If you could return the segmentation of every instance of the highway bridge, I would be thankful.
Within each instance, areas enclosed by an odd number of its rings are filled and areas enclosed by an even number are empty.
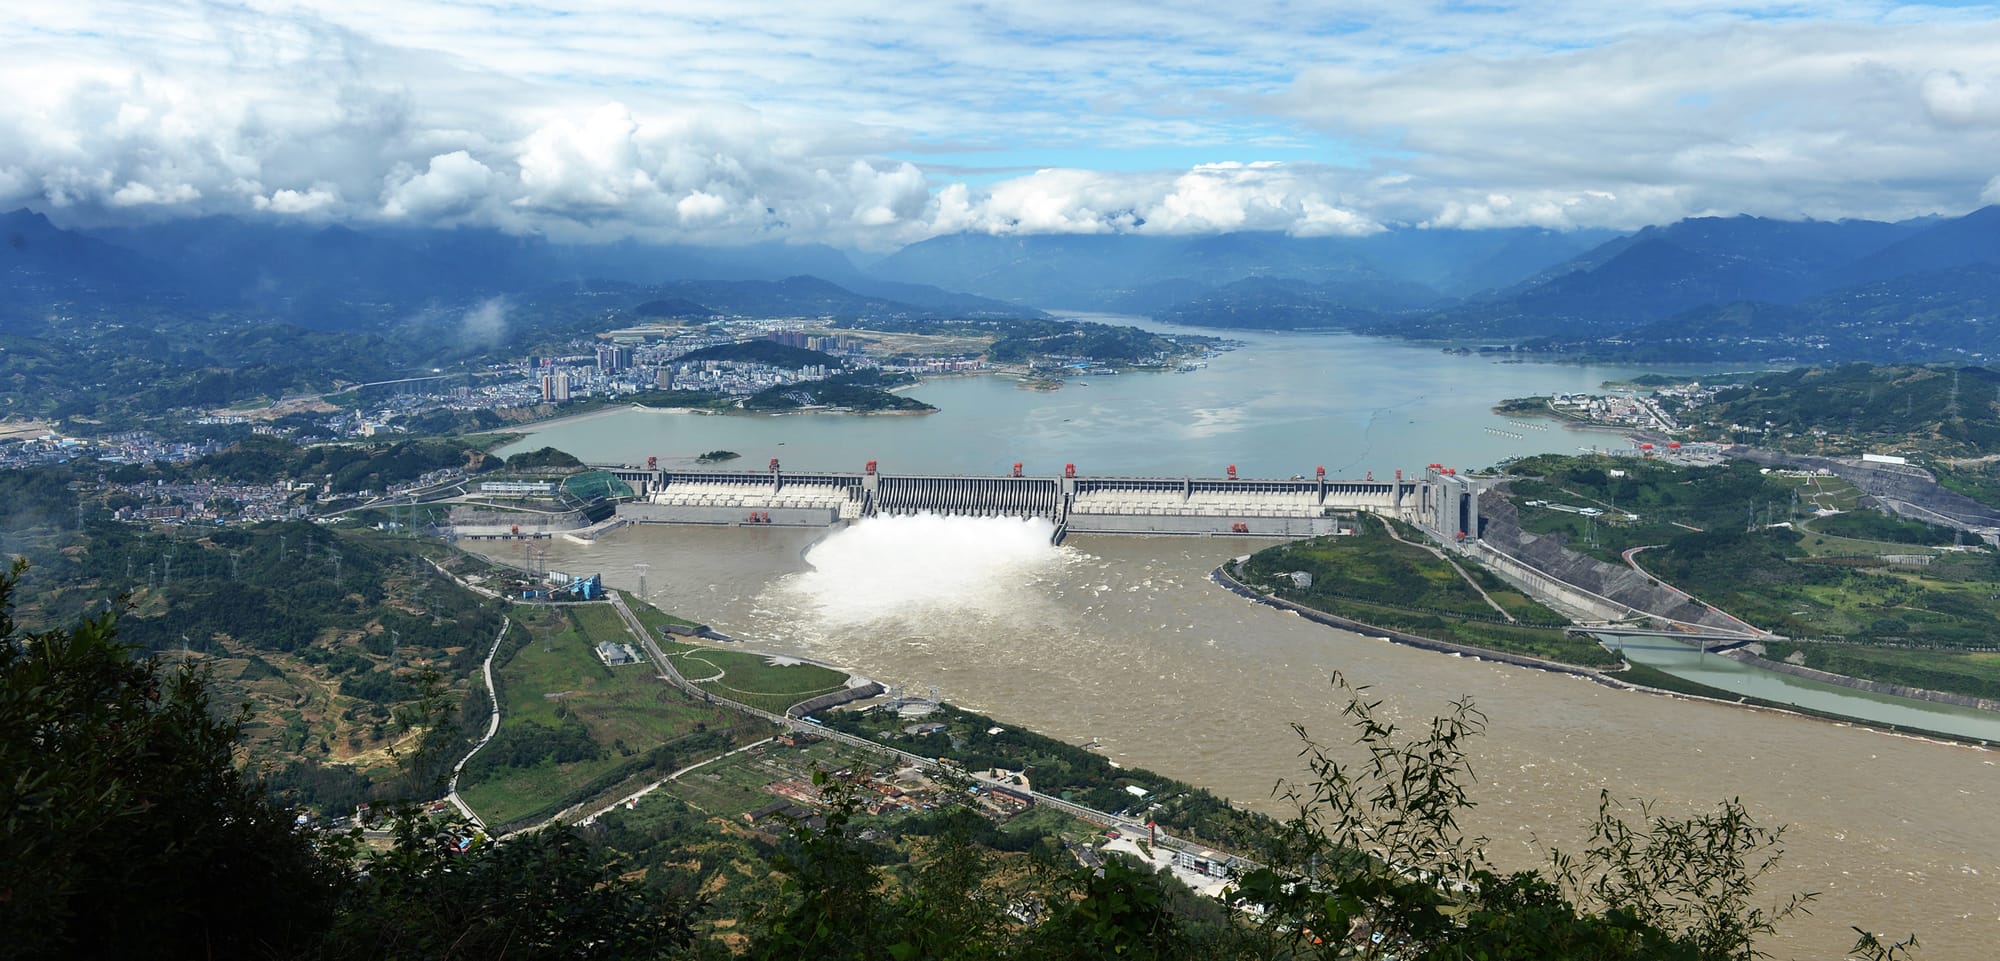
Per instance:
[[[1436,464],[1408,478],[1399,470],[1390,480],[1329,478],[1321,467],[1312,478],[1256,479],[1239,477],[1232,465],[1223,477],[1087,477],[1068,464],[1061,476],[1027,476],[1018,464],[1005,475],[891,474],[869,461],[860,472],[786,472],[774,458],[766,470],[699,470],[600,465],[632,487],[635,496],[619,505],[618,516],[631,522],[725,525],[829,526],[866,517],[927,513],[955,516],[1038,517],[1053,522],[1058,540],[1066,533],[1227,534],[1299,537],[1336,532],[1340,516],[1365,511],[1411,521],[1453,537],[1477,538],[1479,482]]]

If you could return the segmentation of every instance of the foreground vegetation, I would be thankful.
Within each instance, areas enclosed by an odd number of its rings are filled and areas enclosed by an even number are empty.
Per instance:
[[[458,822],[401,817],[386,847],[362,847],[358,835],[303,832],[233,760],[243,718],[215,713],[203,672],[129,657],[108,614],[67,629],[22,635],[11,618],[14,576],[0,582],[0,760],[13,775],[0,784],[10,824],[0,843],[0,925],[12,933],[11,956],[27,959],[97,956],[288,958],[876,958],[998,959],[1127,958],[1741,959],[1754,956],[1756,943],[1807,898],[1759,895],[1755,884],[1776,860],[1782,832],[1758,824],[1731,801],[1686,819],[1624,814],[1607,801],[1590,843],[1540,871],[1500,872],[1455,824],[1467,801],[1467,748],[1484,719],[1465,702],[1408,736],[1380,716],[1365,690],[1341,687],[1360,760],[1343,762],[1306,739],[1310,778],[1288,789],[1298,816],[1263,840],[1268,864],[1237,876],[1237,896],[1260,911],[1239,916],[1115,855],[1097,869],[1075,864],[1045,832],[996,828],[964,806],[943,807],[877,832],[858,793],[821,774],[819,814],[780,836],[752,839],[677,800],[610,817],[588,835],[558,827],[495,844]],[[765,903],[728,919],[710,915],[716,878],[745,871],[776,880]],[[1891,949],[1867,939],[1864,956],[1883,959]],[[646,859],[635,872],[619,850]]]

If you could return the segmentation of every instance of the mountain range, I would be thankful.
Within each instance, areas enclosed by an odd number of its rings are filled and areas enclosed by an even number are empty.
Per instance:
[[[0,215],[0,307],[40,309],[50,303],[142,297],[216,310],[249,310],[311,326],[340,327],[383,312],[499,294],[611,282],[643,289],[654,313],[679,316],[760,311],[847,317],[1039,317],[1041,308],[1136,313],[1194,326],[1266,329],[1345,329],[1410,337],[1516,345],[1538,351],[1635,359],[1825,355],[1830,359],[1982,358],[2000,348],[1985,332],[2000,292],[2000,205],[1959,216],[1900,221],[1789,221],[1755,217],[1697,218],[1622,234],[1596,230],[1394,228],[1363,237],[1304,237],[1252,232],[1199,236],[962,234],[932,238],[869,261],[823,245],[769,243],[737,247],[693,247],[628,241],[592,246],[471,229],[368,228],[207,218],[87,231],[64,229],[32,210]]]

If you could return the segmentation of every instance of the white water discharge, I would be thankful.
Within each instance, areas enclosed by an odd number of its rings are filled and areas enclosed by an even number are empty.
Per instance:
[[[789,578],[780,589],[785,598],[823,627],[837,629],[904,621],[956,621],[968,618],[986,622],[1008,622],[1028,614],[1022,601],[1036,592],[1028,590],[1054,576],[1083,555],[1049,544],[1054,528],[1046,519],[920,515],[869,518],[835,533],[812,547],[804,557],[812,569]]]

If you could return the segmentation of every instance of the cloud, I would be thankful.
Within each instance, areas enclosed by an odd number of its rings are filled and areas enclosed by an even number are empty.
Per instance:
[[[1972,74],[1954,70],[1943,70],[1929,74],[1922,82],[1922,98],[1932,117],[1942,124],[1978,126],[2000,126],[2000,72],[1989,70]]]
[[[698,225],[719,220],[724,217],[729,208],[729,202],[721,196],[696,189],[675,203],[676,213],[682,223],[688,225]]]
[[[130,180],[123,186],[112,192],[108,199],[111,206],[120,207],[185,204],[201,198],[201,191],[189,183],[173,183],[160,186]]]
[[[1051,169],[994,183],[982,200],[958,184],[938,194],[931,232],[1042,233],[1104,233],[1193,234],[1251,230],[1290,232],[1301,236],[1362,235],[1383,230],[1382,224],[1342,204],[1343,185],[1355,178],[1352,171],[1313,165],[1229,162],[1199,165],[1182,173],[1110,173],[1071,169]]]
[[[338,188],[321,183],[305,191],[290,189],[280,189],[267,196],[253,196],[252,203],[258,210],[268,210],[275,213],[292,215],[305,214],[331,207],[340,201]]]
[[[505,297],[494,297],[481,302],[465,312],[460,319],[458,334],[461,347],[468,350],[490,348],[504,343],[508,330],[508,313],[512,305]]]
[[[392,173],[391,184],[383,193],[382,213],[389,218],[425,217],[463,213],[488,196],[495,182],[495,173],[465,150],[461,149],[431,157],[424,172],[411,174],[400,179]]]
[[[1300,235],[1358,235],[1399,223],[1443,227],[1629,227],[1707,213],[1899,217],[1994,201],[1990,157],[2000,156],[2000,24],[1991,10],[1906,7],[1868,0],[1804,6],[1775,0],[1693,0],[1615,7],[1575,0],[1439,8],[1378,0],[1305,7],[1279,0],[977,4],[698,2],[661,6],[626,0],[537,0],[499,5],[402,3],[395,0],[192,1],[122,7],[34,4],[0,23],[0,204],[62,209],[69,223],[209,214],[486,227],[563,238],[737,243],[775,239],[885,248],[941,233],[1286,231]]]
[[[1444,56],[1386,68],[1345,65],[1310,68],[1273,104],[1320,129],[1372,146],[1376,166],[1408,177],[1370,207],[1382,214],[1445,225],[1634,225],[1711,212],[1823,217],[1908,215],[1967,207],[1990,171],[1979,169],[2000,150],[2000,101],[1986,64],[2000,39],[1996,23],[1869,25],[1777,22],[1659,32],[1584,49],[1508,57]]]

